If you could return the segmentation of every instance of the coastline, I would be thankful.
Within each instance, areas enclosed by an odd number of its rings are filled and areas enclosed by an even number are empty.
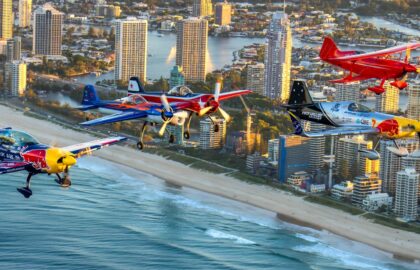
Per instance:
[[[110,149],[97,152],[94,155],[117,164],[122,169],[126,167],[153,175],[171,184],[188,187],[234,200],[277,213],[278,217],[285,221],[305,226],[328,231],[355,241],[364,243],[394,255],[395,258],[420,262],[420,235],[410,232],[395,229],[374,223],[360,216],[355,216],[333,208],[308,202],[299,197],[295,196],[283,191],[266,186],[247,183],[228,176],[201,171],[171,160],[167,160],[163,157],[145,153],[125,146],[114,146]],[[11,126],[17,129],[24,130],[38,138],[42,142],[48,144],[52,142],[57,142],[61,146],[97,139],[91,135],[64,128],[50,122],[29,117],[20,112],[4,106],[0,106],[0,123],[2,127]]]

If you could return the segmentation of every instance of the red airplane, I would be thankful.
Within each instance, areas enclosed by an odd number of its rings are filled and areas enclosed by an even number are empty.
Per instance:
[[[406,77],[409,72],[420,72],[420,71],[416,66],[409,64],[410,51],[420,47],[420,43],[410,43],[369,53],[360,53],[357,51],[340,51],[331,37],[325,37],[324,41],[319,54],[321,60],[344,69],[350,71],[350,74],[342,79],[334,80],[331,82],[340,83],[346,83],[369,79],[377,79],[381,80],[380,85],[367,88],[371,91],[377,94],[382,94],[385,90],[383,86],[386,80],[392,80],[391,85],[400,89],[407,87]],[[387,59],[388,56],[398,53],[401,53],[406,50],[406,56],[404,61],[402,61]]]
[[[165,94],[169,103],[176,103],[180,108],[190,112],[187,121],[187,127],[183,137],[188,140],[190,136],[189,128],[192,115],[195,113],[199,116],[207,116],[218,111],[227,122],[231,121],[228,113],[220,107],[220,102],[226,100],[243,95],[251,93],[251,90],[239,90],[221,93],[221,83],[217,81],[214,94],[200,93],[194,93],[185,85],[173,87],[169,92]],[[128,86],[128,95],[140,94],[145,99],[149,102],[156,103],[161,103],[161,98],[162,92],[145,92],[144,88],[137,77],[131,77]],[[218,130],[218,125],[214,123],[216,133]],[[213,122],[212,117],[208,118]]]

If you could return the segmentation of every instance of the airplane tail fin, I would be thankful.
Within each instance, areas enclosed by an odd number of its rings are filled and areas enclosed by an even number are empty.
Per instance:
[[[144,93],[145,91],[142,84],[139,79],[138,77],[131,77],[129,81],[128,90],[128,95],[135,94]]]
[[[333,39],[332,38],[327,36],[326,38],[325,36],[319,55],[322,60],[324,60],[325,59],[337,57],[341,52],[336,45]]]
[[[86,85],[84,89],[82,104],[82,105],[87,106],[91,106],[96,104],[100,102],[100,100],[95,88],[94,87],[93,85]]]
[[[308,106],[314,104],[305,81],[303,80],[294,80],[293,83],[290,96],[287,107],[301,107]]]

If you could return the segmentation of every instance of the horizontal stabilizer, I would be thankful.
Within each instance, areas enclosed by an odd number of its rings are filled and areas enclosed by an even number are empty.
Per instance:
[[[81,105],[83,106],[78,106],[74,108],[80,110],[82,111],[86,111],[89,110],[96,109],[99,107],[95,105]]]
[[[127,112],[119,113],[95,119],[81,123],[82,126],[93,126],[112,123],[124,121],[129,120],[133,120],[135,119],[147,117],[147,115],[148,115],[146,111],[131,111]]]
[[[337,127],[339,128],[335,128],[327,129],[315,132],[306,132],[302,133],[302,136],[309,137],[315,137],[334,136],[348,135],[369,134],[374,134],[379,132],[378,129],[369,127],[364,128],[360,127]]]

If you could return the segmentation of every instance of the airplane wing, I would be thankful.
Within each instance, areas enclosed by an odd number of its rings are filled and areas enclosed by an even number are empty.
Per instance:
[[[339,127],[337,128],[327,129],[319,131],[313,132],[304,132],[300,135],[307,137],[319,137],[330,136],[349,135],[368,134],[377,133],[379,132],[377,128],[368,127],[362,128],[364,127]]]
[[[114,144],[123,141],[127,140],[127,138],[123,137],[109,137],[111,138],[100,139],[89,142],[73,145],[62,148],[63,150],[68,151],[75,155],[78,158],[82,156],[87,155],[94,151]]]
[[[140,118],[144,118],[148,115],[146,111],[129,111],[127,112],[123,112],[110,115],[95,119],[81,123],[80,125],[85,126],[92,126],[111,123],[129,120],[132,120]]]
[[[405,44],[398,46],[377,51],[362,54],[358,54],[352,55],[333,58],[335,60],[343,60],[347,61],[356,60],[360,60],[368,58],[378,57],[393,54],[407,50],[412,50],[420,47],[420,43],[407,43],[409,44]]]
[[[362,81],[367,79],[371,79],[372,77],[365,76],[361,75],[351,76],[350,75],[340,79],[330,80],[330,82],[335,83],[348,83],[358,81]]]
[[[243,95],[248,94],[252,92],[251,90],[235,90],[237,91],[233,91],[222,93],[220,93],[219,100],[220,101],[226,100]]]
[[[0,174],[4,174],[9,173],[20,171],[25,169],[31,163],[26,162],[16,161],[0,161]]]

